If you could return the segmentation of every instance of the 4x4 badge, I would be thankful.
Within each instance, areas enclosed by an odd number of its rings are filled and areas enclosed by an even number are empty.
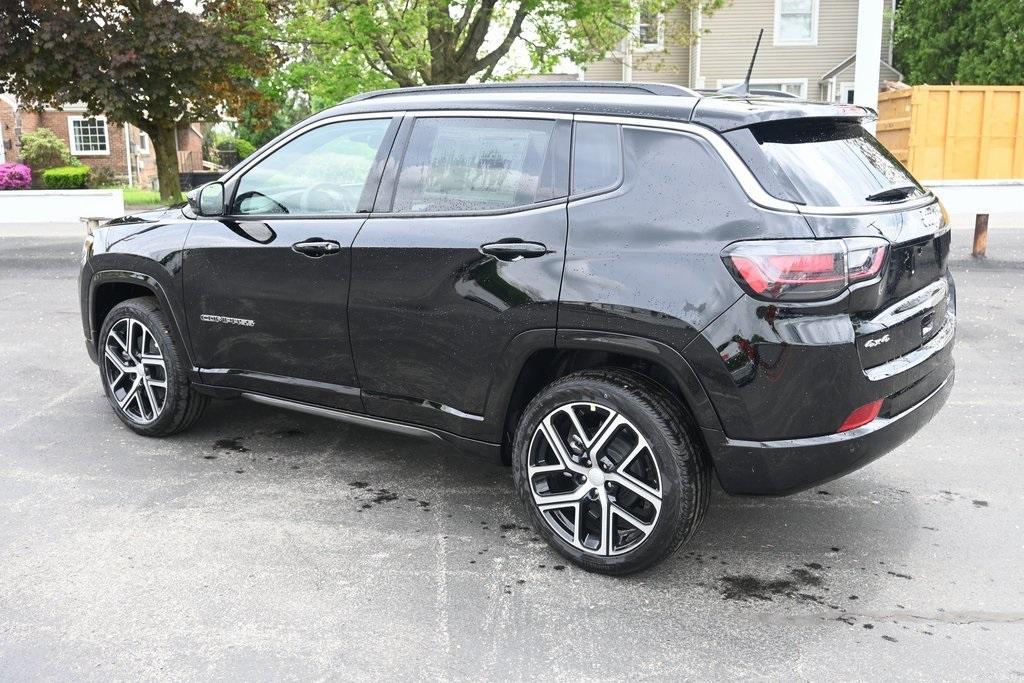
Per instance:
[[[888,334],[881,337],[866,341],[864,345],[865,348],[872,348],[888,342],[891,340]]]

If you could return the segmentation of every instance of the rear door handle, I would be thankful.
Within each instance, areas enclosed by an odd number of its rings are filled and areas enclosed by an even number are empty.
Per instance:
[[[331,240],[326,240],[319,238],[310,238],[306,240],[296,243],[292,245],[292,250],[303,255],[314,258],[318,258],[327,255],[337,253],[342,249],[339,242]]]
[[[503,240],[496,242],[482,245],[479,250],[485,254],[493,256],[504,261],[512,261],[524,258],[534,258],[550,253],[543,243]]]

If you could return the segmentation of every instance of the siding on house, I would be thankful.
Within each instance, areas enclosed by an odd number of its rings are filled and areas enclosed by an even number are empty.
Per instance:
[[[797,82],[808,99],[825,99],[830,93],[831,80],[822,83],[821,78],[856,52],[858,5],[857,0],[818,0],[817,40],[814,45],[774,45],[776,0],[735,0],[709,17],[691,17],[677,9],[665,17],[667,22],[700,22],[693,27],[700,30],[702,37],[694,47],[675,44],[672,30],[666,30],[666,51],[652,54],[634,53],[631,80],[668,82],[698,88],[718,89],[720,83],[741,80],[745,75],[759,30],[763,26],[765,33],[752,76],[754,83]],[[585,80],[626,80],[629,75],[618,52],[586,68]],[[892,63],[892,17],[896,0],[885,0],[881,60]],[[838,91],[844,83],[852,83],[854,68],[852,64],[836,75],[835,86]],[[897,81],[899,74],[893,69],[880,63],[880,79]]]
[[[632,77],[630,78],[625,64],[626,58],[621,51],[608,56],[607,58],[586,67],[585,76],[586,80],[611,80],[654,81],[682,85],[690,85],[690,46],[678,44],[679,32],[687,32],[690,20],[688,13],[676,8],[666,13],[664,21],[664,48],[660,50],[644,51],[634,50],[632,54]]]

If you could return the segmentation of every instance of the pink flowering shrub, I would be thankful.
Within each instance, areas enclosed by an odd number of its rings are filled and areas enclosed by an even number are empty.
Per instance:
[[[15,163],[4,163],[0,165],[0,190],[21,190],[30,189],[32,177],[30,168],[26,165]]]

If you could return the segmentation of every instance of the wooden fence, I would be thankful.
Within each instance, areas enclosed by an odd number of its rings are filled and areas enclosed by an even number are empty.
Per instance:
[[[878,139],[921,180],[969,179],[1024,179],[1024,86],[916,86],[910,89],[879,94]]]

